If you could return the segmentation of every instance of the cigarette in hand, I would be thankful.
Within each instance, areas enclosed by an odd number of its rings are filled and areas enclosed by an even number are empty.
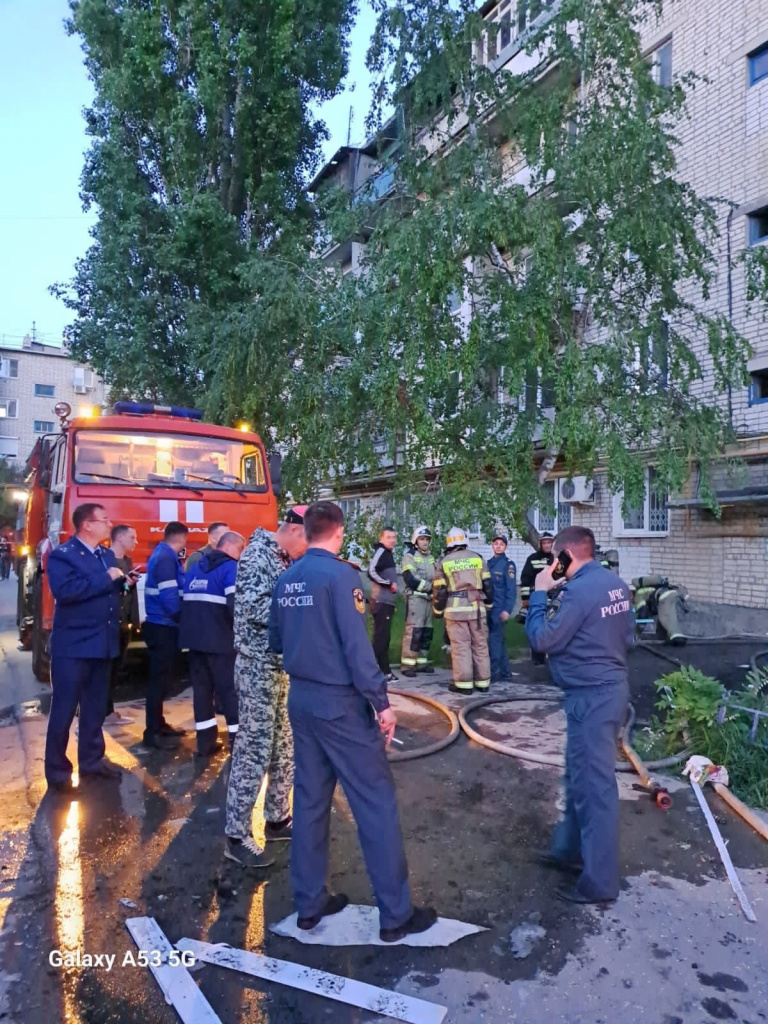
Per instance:
[[[391,742],[401,745],[404,745],[402,740],[398,739],[397,738],[393,736]]]

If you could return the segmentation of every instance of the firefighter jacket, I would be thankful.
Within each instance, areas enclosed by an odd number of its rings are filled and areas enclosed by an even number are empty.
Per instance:
[[[179,646],[196,652],[216,654],[230,654],[234,648],[233,627],[237,561],[222,551],[214,550],[212,555],[203,555],[185,577],[179,635]]]
[[[146,621],[158,625],[174,627],[178,625],[182,603],[181,589],[184,581],[184,573],[178,556],[165,541],[159,543],[150,557],[147,566],[145,592],[145,601]]]
[[[483,608],[488,611],[493,605],[494,595],[490,572],[484,559],[472,550],[463,546],[451,550],[439,560],[436,567],[433,594],[433,605],[436,616],[456,620],[479,619]]]
[[[517,588],[515,563],[503,553],[492,558],[487,562],[493,585],[494,602],[491,614],[493,619],[497,621],[502,612],[512,614],[516,601]]]
[[[433,583],[435,576],[435,560],[429,553],[423,554],[417,547],[405,552],[402,564],[402,573],[405,585],[405,592],[407,597],[414,596],[427,600],[431,600]]]
[[[545,554],[540,548],[528,557],[522,571],[520,580],[521,586],[521,595],[523,607],[527,607],[531,595],[534,589],[536,578],[538,574],[555,561],[555,557],[553,553]]]

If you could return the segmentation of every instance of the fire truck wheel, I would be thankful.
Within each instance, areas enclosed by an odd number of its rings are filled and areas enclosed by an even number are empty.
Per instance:
[[[48,645],[49,633],[42,628],[42,601],[43,597],[42,578],[38,577],[35,581],[33,595],[32,659],[33,674],[38,681],[45,683],[50,683],[50,658]]]

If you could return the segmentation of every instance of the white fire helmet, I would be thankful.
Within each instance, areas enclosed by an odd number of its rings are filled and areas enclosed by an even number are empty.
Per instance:
[[[419,525],[414,529],[411,540],[412,545],[416,545],[419,538],[425,537],[431,540],[432,534],[429,528],[425,525]]]
[[[446,546],[448,549],[468,544],[464,531],[454,526],[449,532],[446,537]]]

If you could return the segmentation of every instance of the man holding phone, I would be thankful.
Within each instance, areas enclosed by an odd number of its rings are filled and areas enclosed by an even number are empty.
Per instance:
[[[540,856],[546,865],[579,873],[575,884],[557,889],[559,897],[575,903],[601,903],[615,900],[619,892],[619,799],[615,775],[616,739],[626,717],[628,702],[627,650],[633,642],[634,629],[629,585],[595,561],[595,538],[591,530],[574,525],[559,532],[553,545],[556,561],[537,575],[525,627],[532,649],[548,655],[553,679],[564,691],[567,720],[566,805],[564,817],[555,829],[550,850]],[[547,593],[556,590],[555,596],[548,607]]]

